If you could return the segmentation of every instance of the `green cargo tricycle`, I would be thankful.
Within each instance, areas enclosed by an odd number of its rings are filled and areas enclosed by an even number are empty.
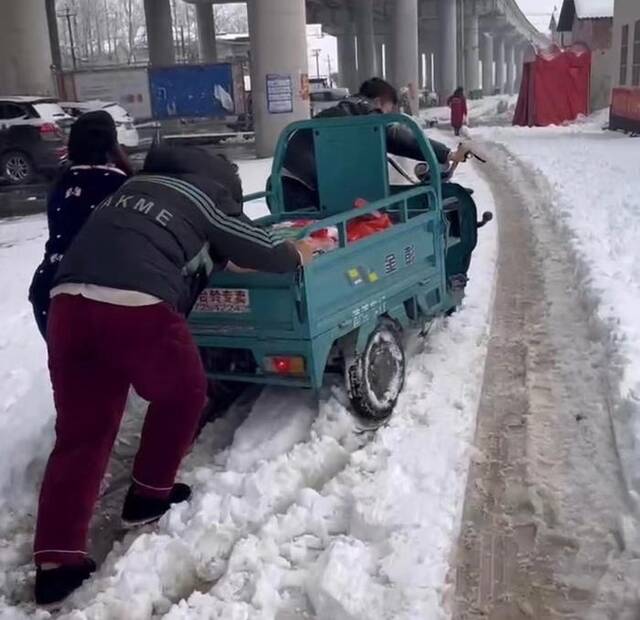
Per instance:
[[[227,271],[215,273],[190,317],[190,325],[202,355],[207,374],[212,380],[319,389],[327,373],[343,376],[355,414],[379,422],[390,416],[404,385],[406,365],[403,334],[407,328],[422,328],[436,317],[453,312],[462,299],[470,257],[477,241],[477,229],[491,218],[487,213],[480,224],[470,191],[443,181],[435,156],[419,125],[405,115],[376,115],[356,118],[319,119],[295,123],[286,128],[279,139],[267,192],[246,197],[244,201],[268,199],[271,214],[255,221],[255,226],[283,231],[296,238],[304,238],[321,230],[335,230],[335,248],[317,257],[311,264],[293,274],[237,273]],[[283,162],[290,136],[301,130],[313,131],[317,170],[319,204],[312,210],[289,210],[283,199]],[[421,145],[425,163],[415,167],[422,181],[412,186],[390,184],[385,130],[390,123],[401,123],[409,127]],[[381,231],[354,242],[349,239],[349,228],[356,218],[385,214],[393,225]],[[314,221],[300,228],[282,228],[284,222]]]

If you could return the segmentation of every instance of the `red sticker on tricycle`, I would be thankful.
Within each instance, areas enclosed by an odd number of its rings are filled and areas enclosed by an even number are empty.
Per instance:
[[[195,312],[223,313],[228,314],[244,314],[250,312],[250,295],[248,289],[205,289],[201,294],[194,307]]]

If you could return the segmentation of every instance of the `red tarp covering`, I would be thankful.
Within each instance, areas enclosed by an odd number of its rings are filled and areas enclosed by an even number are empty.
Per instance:
[[[589,115],[591,59],[591,53],[586,46],[578,44],[564,50],[556,46],[538,53],[533,61],[525,63],[521,87],[513,124],[523,126],[544,126],[574,121],[580,114]]]

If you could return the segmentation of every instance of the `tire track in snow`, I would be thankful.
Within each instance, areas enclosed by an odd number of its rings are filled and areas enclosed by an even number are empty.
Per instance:
[[[502,225],[496,307],[476,442],[482,453],[473,466],[469,481],[458,563],[458,598],[455,619],[489,618],[493,620],[572,618],[581,620],[636,619],[640,610],[637,588],[632,583],[637,574],[638,536],[612,430],[612,411],[607,353],[582,297],[580,277],[567,238],[560,232],[547,205],[550,196],[547,184],[501,148],[492,145],[489,158],[495,163],[490,175],[499,202]]]

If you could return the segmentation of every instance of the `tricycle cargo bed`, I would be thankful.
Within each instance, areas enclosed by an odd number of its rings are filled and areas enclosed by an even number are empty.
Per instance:
[[[234,273],[228,272],[216,274],[202,296],[191,318],[192,330],[201,348],[228,351],[244,351],[253,356],[251,380],[274,383],[262,376],[273,357],[287,359],[298,356],[304,358],[304,375],[280,377],[276,382],[319,387],[329,354],[335,342],[386,315],[404,324],[420,315],[426,317],[442,312],[447,293],[443,289],[441,233],[443,225],[440,211],[435,208],[435,193],[428,186],[407,191],[358,209],[326,218],[300,231],[299,235],[304,236],[322,227],[337,226],[340,238],[339,248],[318,257],[314,262],[295,274]],[[346,241],[346,230],[350,220],[381,210],[388,212],[395,223],[388,229],[353,243]],[[247,372],[213,370],[210,366],[209,375],[236,380],[247,380]],[[272,223],[274,218],[266,218],[265,222]]]

